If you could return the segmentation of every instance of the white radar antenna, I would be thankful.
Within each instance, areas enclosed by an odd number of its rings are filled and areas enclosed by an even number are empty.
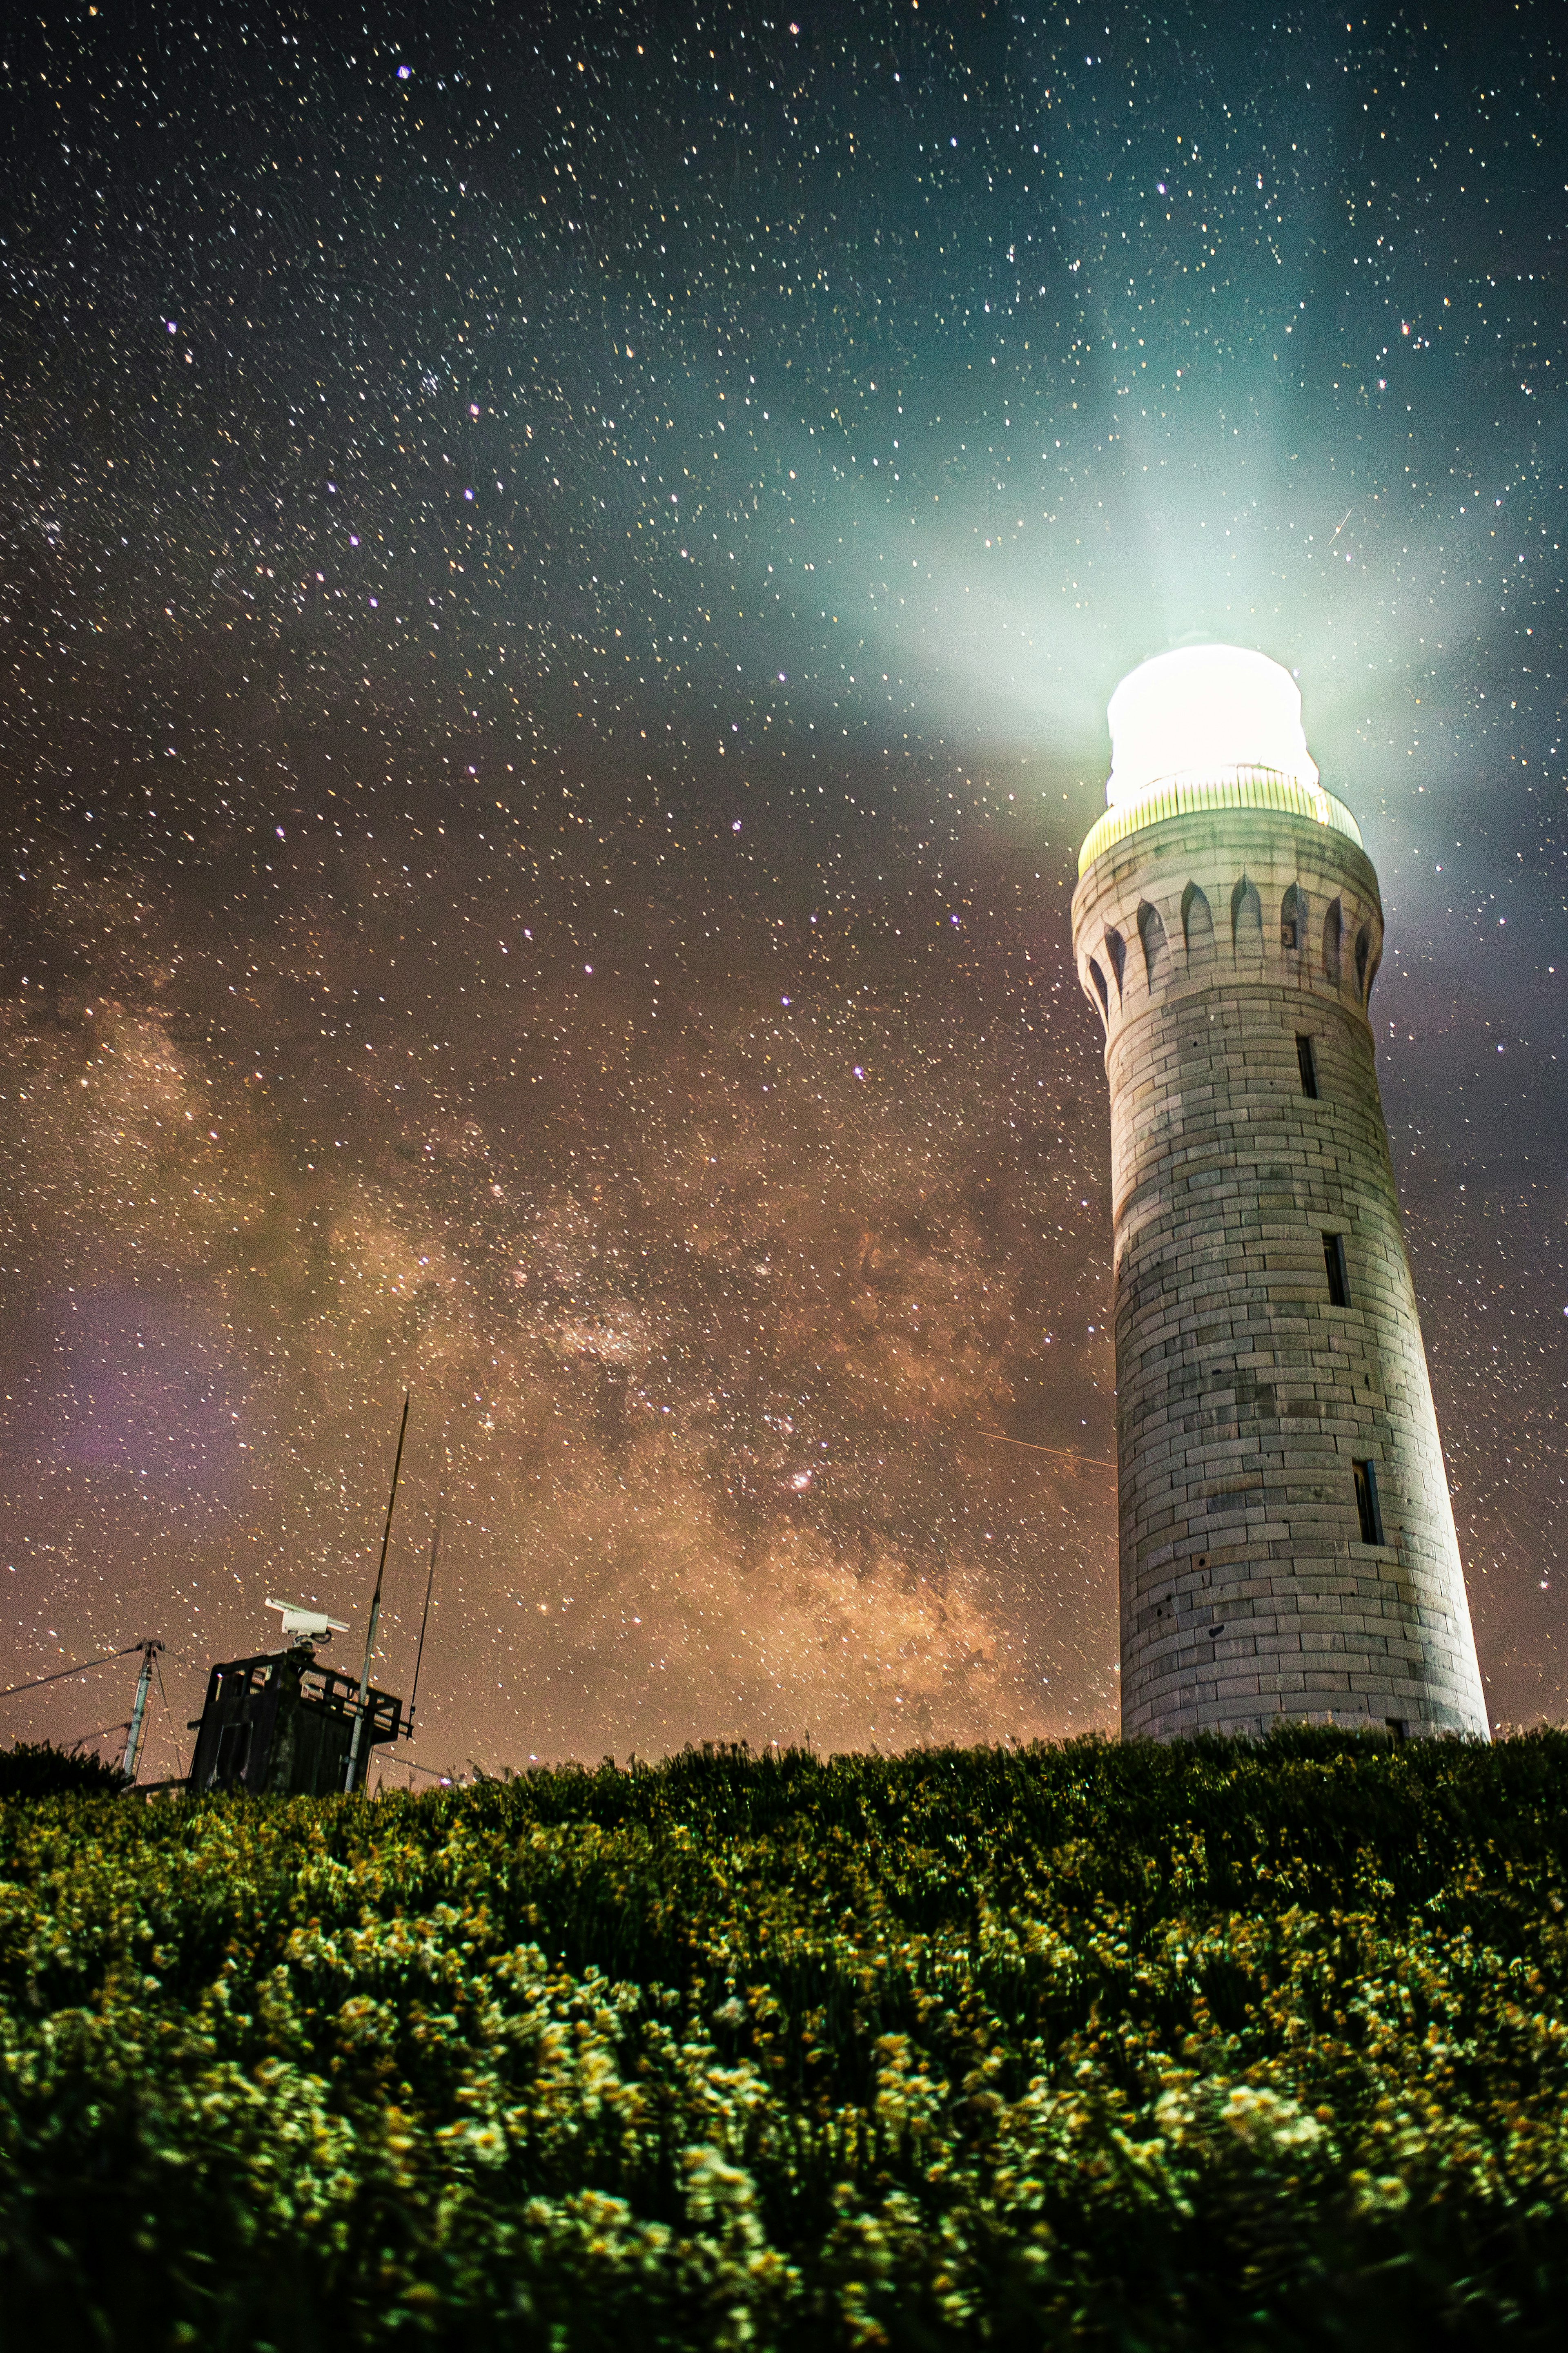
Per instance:
[[[281,1632],[289,1642],[302,1641],[313,1644],[322,1644],[330,1641],[331,1633],[350,1630],[345,1623],[332,1620],[317,1608],[268,1599],[264,1605],[281,1613]]]

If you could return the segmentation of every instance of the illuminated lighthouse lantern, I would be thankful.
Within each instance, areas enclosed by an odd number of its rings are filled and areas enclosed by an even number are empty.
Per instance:
[[[1379,886],[1351,812],[1323,788],[1302,734],[1298,690],[1289,673],[1257,651],[1207,645],[1158,656],[1123,680],[1109,705],[1114,754],[1106,810],[1083,844],[1072,913],[1076,968],[1104,1029],[1112,1127],[1122,1732],[1129,1737],[1264,1732],[1281,1721],[1331,1722],[1413,1736],[1489,1727],[1382,1106],[1367,1008],[1384,944]]]

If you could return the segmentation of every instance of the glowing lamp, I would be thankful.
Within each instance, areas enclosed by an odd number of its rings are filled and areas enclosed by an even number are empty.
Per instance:
[[[1219,783],[1245,771],[1265,771],[1311,789],[1319,786],[1319,771],[1308,752],[1301,723],[1300,692],[1289,671],[1259,652],[1226,644],[1184,648],[1152,658],[1121,680],[1107,708],[1112,740],[1112,766],[1106,797],[1111,808],[1124,807],[1155,787],[1180,780]]]

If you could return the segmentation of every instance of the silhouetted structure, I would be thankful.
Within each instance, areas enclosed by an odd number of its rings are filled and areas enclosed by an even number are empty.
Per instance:
[[[358,1678],[319,1665],[309,1643],[298,1643],[288,1650],[213,1665],[198,1732],[188,1784],[191,1793],[239,1788],[255,1795],[324,1795],[345,1788],[359,1694]],[[367,1691],[353,1786],[363,1787],[373,1747],[395,1741],[403,1732],[401,1699],[372,1689]]]

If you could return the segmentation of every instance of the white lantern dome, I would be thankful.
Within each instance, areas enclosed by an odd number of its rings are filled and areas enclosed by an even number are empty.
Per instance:
[[[1258,651],[1222,643],[1181,648],[1146,660],[1121,681],[1107,706],[1113,754],[1106,800],[1112,809],[1123,809],[1154,788],[1179,783],[1218,784],[1261,771],[1312,790],[1321,776],[1308,751],[1301,723],[1300,691],[1289,670]]]

